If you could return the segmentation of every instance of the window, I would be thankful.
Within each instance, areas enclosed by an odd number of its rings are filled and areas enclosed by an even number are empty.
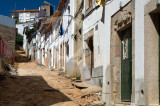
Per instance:
[[[68,14],[70,14],[70,6],[68,6]]]
[[[38,17],[38,13],[35,13],[35,16]]]
[[[66,55],[69,56],[69,45],[67,41],[66,48]]]
[[[26,19],[27,23],[29,20],[30,19]]]
[[[35,17],[35,13],[34,13],[29,14],[33,17],[34,15]]]
[[[24,20],[20,19],[20,23],[21,22]]]
[[[29,13],[27,13],[26,16],[29,16]]]

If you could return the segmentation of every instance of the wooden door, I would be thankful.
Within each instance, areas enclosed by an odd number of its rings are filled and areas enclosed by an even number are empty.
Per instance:
[[[90,57],[91,62],[90,60],[91,66],[90,65],[91,68],[90,72],[91,74],[92,77],[92,70],[94,67],[94,48],[93,44],[94,46],[93,41],[93,36],[89,38],[89,43],[90,55],[91,59]]]
[[[122,32],[122,37],[123,35],[122,39],[121,48],[121,100],[124,102],[130,102],[131,100],[132,84],[132,33],[131,28],[129,28]]]

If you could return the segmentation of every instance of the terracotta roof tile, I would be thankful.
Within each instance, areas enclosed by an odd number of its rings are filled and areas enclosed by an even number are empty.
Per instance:
[[[21,12],[39,12],[39,9],[34,9],[30,10],[26,10],[24,11],[25,10],[21,10],[11,11],[14,12],[18,12],[16,13]]]

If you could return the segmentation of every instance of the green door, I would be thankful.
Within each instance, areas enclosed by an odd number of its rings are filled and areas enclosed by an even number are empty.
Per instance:
[[[160,102],[160,35],[159,37],[159,104]]]
[[[122,102],[129,102],[131,101],[132,85],[132,32],[131,28],[129,28],[122,32],[122,36],[121,51],[121,98]]]

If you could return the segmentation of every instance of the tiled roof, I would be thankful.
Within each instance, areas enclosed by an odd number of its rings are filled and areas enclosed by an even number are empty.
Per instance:
[[[58,11],[62,11],[65,3],[66,3],[67,0],[60,0],[58,7]]]
[[[52,20],[50,20],[50,23],[46,29],[44,33],[46,34],[46,33],[52,29],[52,25],[56,22],[58,17],[60,17],[64,6],[67,1],[68,0],[60,0],[59,3],[57,12],[56,10],[55,12],[52,16]]]
[[[23,11],[25,10],[21,10],[11,11],[14,12],[18,12],[16,13],[23,12],[39,12],[39,9],[33,9],[31,10],[27,10]]]
[[[45,32],[46,33],[52,29],[52,25],[56,22],[57,18],[62,14],[58,11],[55,11],[54,15],[52,15],[52,19],[50,23]]]

